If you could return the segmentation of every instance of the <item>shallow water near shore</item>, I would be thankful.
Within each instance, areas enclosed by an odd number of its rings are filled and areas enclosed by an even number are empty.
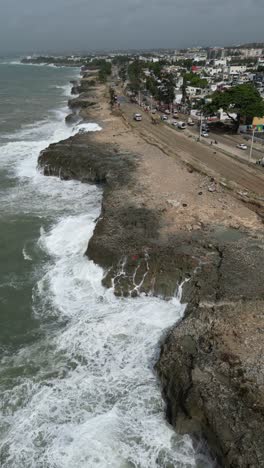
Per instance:
[[[67,112],[66,101],[69,80],[76,76],[77,71],[66,69],[0,64],[0,91],[6,102],[1,111],[0,118],[2,122],[0,138],[0,211],[1,229],[0,272],[0,350],[1,354],[0,375],[0,463],[3,468],[95,468],[209,467],[213,465],[205,458],[196,456],[189,436],[177,436],[165,419],[165,410],[156,376],[153,370],[159,351],[159,344],[166,331],[182,316],[184,309],[177,297],[167,302],[158,298],[142,297],[135,299],[116,298],[111,290],[105,290],[100,283],[104,272],[84,256],[88,240],[91,236],[100,210],[102,191],[95,186],[45,177],[36,170],[38,153],[50,143],[68,137],[78,130],[65,125],[64,118]],[[36,92],[38,85],[41,98],[38,112],[35,107],[35,97],[31,108],[32,89]],[[27,104],[22,113],[13,108],[22,105],[21,94],[16,98],[18,88]],[[95,124],[85,127],[91,131],[100,130]],[[6,84],[11,78],[14,87],[7,89]]]

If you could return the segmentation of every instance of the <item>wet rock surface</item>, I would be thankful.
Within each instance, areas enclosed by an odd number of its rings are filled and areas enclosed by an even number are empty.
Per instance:
[[[250,301],[224,302],[212,305],[207,304],[189,308],[187,316],[169,335],[163,347],[157,368],[168,404],[167,411],[168,418],[179,432],[204,435],[224,466],[233,467],[264,467],[264,428],[263,424],[264,408],[263,380],[264,370],[263,356],[264,346],[263,336],[264,330],[264,301],[248,300]]]
[[[264,439],[263,418],[264,392],[263,339],[264,290],[263,282],[264,249],[262,241],[246,232],[236,237],[228,232],[219,237],[219,226],[214,226],[209,230],[202,228],[176,232],[165,237],[160,235],[163,222],[162,213],[157,209],[150,208],[143,195],[143,188],[136,177],[141,156],[120,151],[117,146],[98,143],[93,135],[79,134],[64,141],[49,146],[39,157],[39,166],[46,175],[55,175],[63,178],[103,184],[102,210],[86,252],[89,258],[105,268],[104,286],[114,286],[115,295],[135,296],[140,292],[159,295],[167,299],[173,296],[178,285],[187,279],[183,291],[183,301],[188,303],[185,318],[170,332],[163,345],[157,369],[168,406],[167,413],[170,421],[179,431],[190,433],[197,437],[205,436],[225,467],[264,467]],[[75,108],[83,97],[78,97],[71,107]]]

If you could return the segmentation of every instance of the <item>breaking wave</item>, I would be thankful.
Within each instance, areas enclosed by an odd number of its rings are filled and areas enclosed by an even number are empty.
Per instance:
[[[35,216],[39,221],[39,237],[37,242],[25,245],[22,252],[24,259],[34,263],[36,280],[32,292],[32,314],[40,323],[39,337],[13,353],[6,352],[1,362],[0,369],[5,378],[1,390],[0,447],[2,468],[26,467],[31,468],[148,468],[197,467],[194,450],[189,436],[178,436],[166,421],[164,404],[153,368],[159,352],[159,343],[166,330],[182,317],[184,310],[179,297],[167,302],[155,297],[116,298],[111,290],[104,289],[101,284],[103,271],[84,255],[100,211],[102,190],[94,186],[73,181],[63,181],[55,177],[46,178],[35,169],[39,152],[51,143],[68,137],[79,131],[97,131],[101,128],[96,124],[85,124],[69,127],[64,124],[66,109],[58,112],[51,121],[42,121],[21,129],[1,147],[1,166],[14,182],[7,191],[0,192],[0,202],[11,214]],[[202,466],[210,466],[205,459]]]

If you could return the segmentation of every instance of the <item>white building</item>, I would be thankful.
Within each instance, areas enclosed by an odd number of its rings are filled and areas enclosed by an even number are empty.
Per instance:
[[[238,75],[243,73],[246,72],[247,68],[247,66],[245,65],[241,65],[235,66],[237,65],[233,65],[231,66],[227,66],[229,67],[225,68],[225,72],[226,72],[230,75]]]
[[[246,48],[242,49],[239,49],[241,53],[242,56],[246,58],[256,58],[262,56],[263,52],[263,49],[259,48]]]
[[[223,59],[216,59],[213,61],[214,67],[222,67],[227,65],[227,59],[225,58],[221,58]]]
[[[196,62],[206,61],[207,59],[207,54],[198,54],[200,55],[196,55],[193,57],[193,61]]]

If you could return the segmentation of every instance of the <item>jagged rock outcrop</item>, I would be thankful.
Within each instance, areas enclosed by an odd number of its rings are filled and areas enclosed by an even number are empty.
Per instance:
[[[204,295],[204,291],[199,291],[197,304],[189,304],[185,317],[179,325],[169,333],[168,337],[162,348],[161,354],[157,367],[168,406],[168,417],[177,430],[195,435],[204,434],[223,461],[224,466],[235,468],[258,467],[264,466],[264,428],[262,423],[264,407],[264,362],[263,358],[264,346],[264,297],[263,276],[264,252],[263,243],[245,236],[238,241],[225,242],[218,246],[219,252],[219,260],[215,284],[215,298]]]
[[[93,100],[91,96],[86,94],[87,93],[82,93],[77,97],[70,100],[69,100],[68,104],[70,109],[83,109],[92,108],[98,106],[97,102]]]
[[[73,112],[69,114],[65,117],[65,122],[68,124],[70,124],[78,122],[80,119],[80,118],[77,112]]]
[[[210,445],[218,455],[224,466],[235,468],[256,468],[264,466],[264,428],[263,424],[264,408],[264,363],[263,359],[264,347],[264,300],[233,300],[230,296],[230,300],[214,304],[202,304],[198,307],[189,308],[187,316],[177,327],[172,330],[162,348],[161,356],[157,368],[168,404],[167,414],[170,421],[178,431],[195,435],[205,435]]]
[[[176,285],[182,282],[187,276],[191,277],[187,287],[189,296],[195,297],[198,289],[206,289],[209,297],[214,295],[214,287],[213,277],[217,281],[217,266],[219,262],[219,253],[216,246],[207,247],[208,240],[202,237],[200,232],[172,236],[166,241],[160,239],[159,233],[161,217],[161,213],[146,207],[141,196],[141,188],[135,178],[135,168],[138,163],[137,155],[121,154],[114,146],[95,143],[92,136],[85,134],[79,134],[64,141],[49,146],[39,157],[39,165],[46,175],[56,175],[64,179],[77,179],[83,182],[91,182],[104,184],[104,189],[102,205],[102,212],[88,246],[87,255],[93,260],[104,267],[107,271],[104,281],[105,286],[115,285],[115,294],[120,295],[135,295],[139,292],[158,294],[168,297],[174,295]],[[204,280],[205,276],[211,276],[211,281]]]
[[[236,240],[225,231],[224,241],[220,241],[213,229],[175,233],[166,237],[160,235],[162,224],[162,213],[157,209],[150,208],[142,193],[143,189],[137,179],[137,168],[140,161],[137,155],[120,152],[116,146],[97,143],[92,135],[79,134],[64,141],[51,145],[39,156],[39,165],[46,175],[55,175],[65,179],[77,179],[83,182],[101,183],[103,187],[102,211],[86,252],[90,258],[105,268],[106,273],[103,281],[106,286],[113,286],[117,295],[136,295],[140,292],[162,295],[166,299],[175,294],[175,286],[185,280],[183,300],[188,303],[185,318],[169,334],[163,345],[157,369],[168,406],[168,418],[179,431],[191,433],[196,437],[205,436],[225,466],[235,468],[249,468],[264,467],[263,422],[264,396],[263,341],[264,288],[263,283],[264,245],[260,240],[251,238],[250,233],[238,233]],[[81,107],[78,103],[82,101],[81,97],[74,101],[73,108]]]

